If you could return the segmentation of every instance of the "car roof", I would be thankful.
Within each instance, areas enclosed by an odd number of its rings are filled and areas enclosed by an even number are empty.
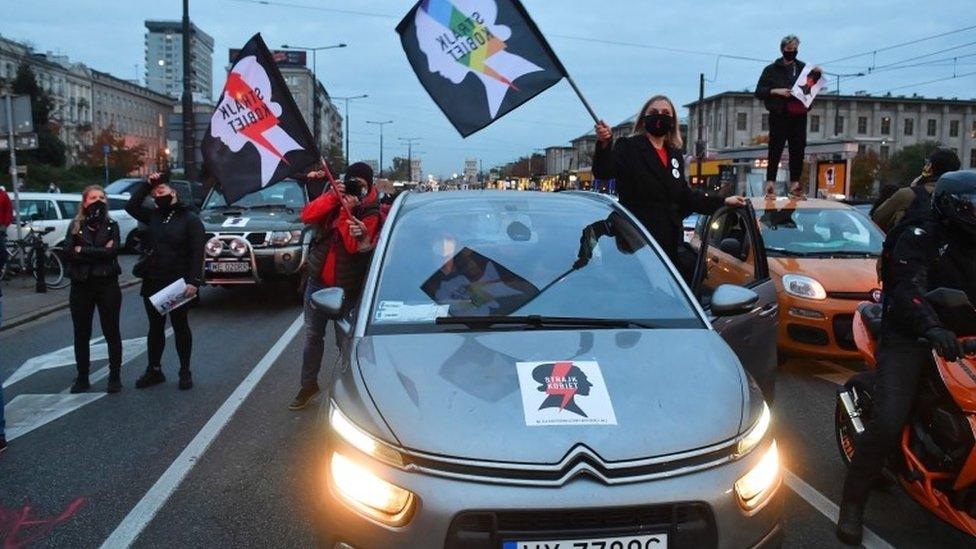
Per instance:
[[[486,190],[465,190],[461,191],[418,192],[412,191],[405,193],[403,205],[407,207],[413,207],[434,202],[447,202],[477,198],[489,201],[497,201],[517,199],[522,200],[545,200],[567,204],[573,203],[580,204],[598,204],[606,206],[610,209],[616,209],[618,204],[606,195],[585,191],[567,191],[556,193],[528,191]]]
[[[47,199],[67,201],[80,201],[81,197],[80,193],[51,193],[29,192],[18,192],[18,199],[35,200],[40,200]],[[8,193],[13,200],[13,192]]]
[[[839,201],[823,199],[811,198],[798,200],[785,197],[776,197],[773,201],[764,197],[753,197],[749,199],[755,210],[759,211],[773,208],[778,209],[836,209],[840,210],[847,209],[852,209],[852,206]]]

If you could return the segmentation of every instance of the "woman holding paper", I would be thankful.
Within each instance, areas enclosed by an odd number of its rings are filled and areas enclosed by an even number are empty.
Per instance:
[[[198,216],[179,201],[175,190],[169,186],[162,173],[153,173],[147,178],[147,182],[133,193],[126,206],[126,212],[149,227],[144,242],[147,249],[134,270],[135,274],[143,279],[141,291],[149,322],[149,330],[147,343],[148,365],[146,371],[136,382],[136,388],[145,388],[166,381],[160,365],[166,339],[165,332],[166,315],[170,317],[180,363],[179,388],[183,391],[192,387],[190,367],[192,336],[188,321],[188,305],[184,304],[161,315],[150,298],[177,281],[185,282],[184,296],[194,298],[202,282],[205,235],[204,227]],[[143,201],[151,194],[155,207],[149,208],[143,206]]]
[[[683,238],[682,219],[691,213],[711,214],[723,205],[744,206],[745,200],[738,196],[710,196],[689,186],[684,177],[684,164],[681,149],[682,143],[675,107],[666,96],[658,95],[649,99],[637,114],[631,136],[614,140],[610,127],[601,120],[596,126],[597,144],[593,159],[593,171],[598,179],[615,179],[620,203],[631,211],[648,230],[685,277],[689,279],[694,267],[694,257],[679,254]]]
[[[96,185],[84,188],[81,204],[68,230],[65,249],[71,286],[69,300],[74,336],[74,352],[77,371],[77,377],[69,392],[78,393],[89,390],[90,346],[94,313],[97,307],[103,335],[108,348],[109,368],[108,393],[115,393],[121,390],[120,371],[122,356],[122,345],[119,324],[122,296],[118,280],[121,271],[117,261],[120,233],[118,224],[109,217],[106,195],[102,187]]]

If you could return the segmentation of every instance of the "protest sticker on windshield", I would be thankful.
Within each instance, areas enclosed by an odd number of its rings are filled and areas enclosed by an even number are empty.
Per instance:
[[[222,223],[222,227],[229,228],[241,227],[245,227],[251,218],[245,217],[232,217],[227,219]]]
[[[608,389],[598,363],[594,361],[546,361],[542,362],[518,362],[516,366],[522,399],[525,421],[527,426],[581,425],[617,425],[616,419]]]

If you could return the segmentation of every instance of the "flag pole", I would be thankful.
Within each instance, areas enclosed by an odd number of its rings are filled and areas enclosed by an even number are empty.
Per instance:
[[[600,122],[598,117],[586,99],[582,94],[580,90],[577,86],[575,82],[569,74],[564,69],[564,74],[567,81],[570,85],[579,98],[590,115],[596,124]]]
[[[351,211],[342,200],[342,196],[337,187],[337,183],[323,156],[320,156],[320,161],[321,167],[325,173],[331,190],[335,193],[340,205],[350,217],[354,217]]]

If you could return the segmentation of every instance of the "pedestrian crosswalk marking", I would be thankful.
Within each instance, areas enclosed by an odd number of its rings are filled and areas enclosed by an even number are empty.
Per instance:
[[[98,393],[64,394],[28,394],[18,395],[5,406],[5,414],[7,422],[6,435],[8,441],[15,439],[105,396],[104,392]]]

